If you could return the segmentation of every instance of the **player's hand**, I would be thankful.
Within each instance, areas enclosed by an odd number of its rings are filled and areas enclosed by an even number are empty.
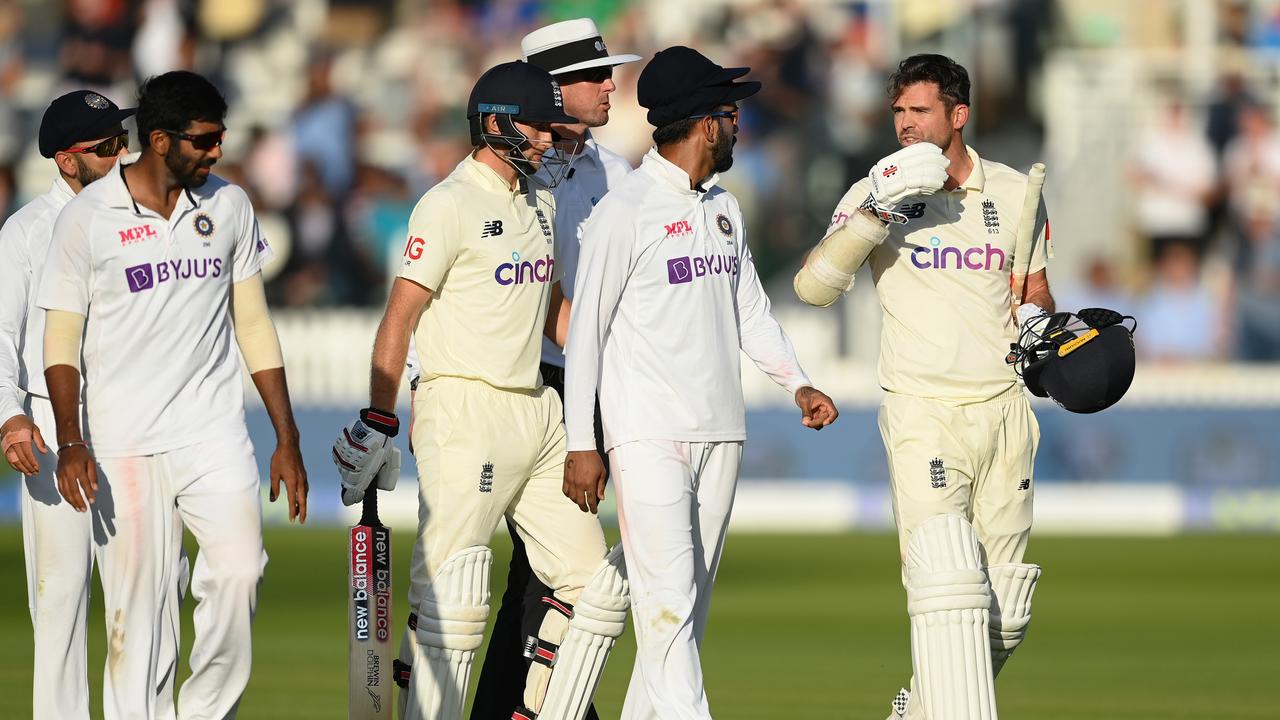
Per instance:
[[[596,450],[572,451],[567,453],[562,492],[583,511],[598,514],[599,503],[604,499],[607,473],[600,457]]]
[[[796,392],[795,399],[797,405],[802,411],[802,425],[819,431],[824,427],[833,423],[838,418],[838,411],[830,397],[813,387],[807,386],[801,388]]]
[[[367,488],[391,458],[392,452],[396,451],[392,439],[398,432],[399,422],[394,414],[367,408],[361,412],[361,417],[344,428],[333,444],[332,457],[340,475],[342,501],[346,506],[354,505],[362,501]]]
[[[98,484],[95,459],[87,446],[80,444],[75,444],[64,448],[58,452],[57,482],[59,492],[68,503],[79,512],[87,512],[90,504],[94,503]]]
[[[6,459],[13,468],[24,475],[36,475],[39,471],[39,462],[36,453],[45,454],[49,452],[39,429],[27,415],[19,414],[10,418],[0,426],[0,444]]]
[[[909,197],[920,195],[930,195],[942,189],[947,179],[946,170],[950,163],[938,146],[927,142],[916,142],[880,160],[868,174],[872,188],[864,207],[873,210],[883,221],[905,223],[907,218],[893,210],[901,201]]]
[[[278,500],[281,481],[285,485],[290,523],[296,518],[301,523],[305,523],[307,514],[307,502],[309,487],[307,476],[297,440],[286,442],[279,442],[270,462],[270,502]]]

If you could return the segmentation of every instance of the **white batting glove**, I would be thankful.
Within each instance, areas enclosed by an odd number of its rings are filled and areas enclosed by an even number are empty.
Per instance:
[[[398,478],[400,463],[400,453],[392,439],[398,431],[398,421],[394,415],[370,409],[361,412],[361,417],[344,428],[333,445],[332,456],[339,473],[342,491],[342,500],[345,505],[353,505],[362,501],[368,487],[376,478],[380,489],[393,489]]]
[[[895,211],[896,206],[906,198],[919,195],[931,195],[942,188],[947,178],[946,170],[950,163],[937,145],[925,142],[917,142],[882,159],[869,172],[872,190],[862,207],[874,211],[883,221],[903,224],[907,222],[906,216]]]
[[[1016,322],[1020,331],[1026,329],[1029,323],[1037,318],[1047,315],[1046,311],[1033,303],[1025,303],[1018,306],[1016,312]]]

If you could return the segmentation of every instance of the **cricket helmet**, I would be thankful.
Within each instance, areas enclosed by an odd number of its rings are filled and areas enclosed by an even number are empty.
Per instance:
[[[1062,312],[1042,315],[1027,321],[1006,359],[1034,395],[1051,398],[1067,411],[1086,414],[1101,411],[1119,401],[1131,385],[1135,372],[1135,350],[1132,336],[1137,326],[1136,319],[1109,309],[1087,308],[1074,313]]]

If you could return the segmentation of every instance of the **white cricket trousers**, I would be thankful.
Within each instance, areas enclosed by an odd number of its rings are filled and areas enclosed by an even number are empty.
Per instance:
[[[21,509],[29,609],[33,627],[34,649],[32,716],[36,718],[58,718],[64,720],[89,720],[86,629],[94,551],[94,528],[90,514],[77,512],[59,494],[56,481],[57,454],[37,455],[40,466],[38,474],[23,478]],[[172,707],[172,695],[177,663],[177,634],[179,630],[179,602],[167,605],[166,630],[162,635],[156,689],[158,702]],[[51,404],[46,398],[28,395],[25,412],[35,422],[46,442],[56,445],[56,431]],[[186,557],[178,558],[179,595],[185,592]],[[171,719],[173,712],[157,717]]]
[[[178,693],[177,717],[183,720],[232,719],[250,675],[252,657],[250,630],[266,556],[262,541],[258,470],[247,434],[206,440],[191,446],[144,457],[98,458],[99,490],[92,514],[104,595],[108,648],[103,707],[105,720],[148,720],[172,716],[173,708],[155,692],[155,678],[163,675],[161,654],[165,636],[167,605],[177,604],[176,561],[180,553],[182,524],[195,535],[199,548],[191,580],[191,592],[197,602],[193,616],[194,638],[190,661],[192,673]]]
[[[637,648],[633,672],[622,712],[623,720],[698,720],[711,718],[703,683],[699,647],[706,628],[712,589],[733,504],[742,450],[742,442],[690,442],[650,440],[625,443],[610,450],[609,458],[628,575]]]

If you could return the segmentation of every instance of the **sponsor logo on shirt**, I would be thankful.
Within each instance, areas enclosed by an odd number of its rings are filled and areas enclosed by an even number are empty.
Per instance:
[[[665,224],[666,238],[679,237],[694,233],[689,221],[685,220],[681,220],[670,224]]]
[[[739,258],[734,255],[712,255],[708,256],[686,256],[668,259],[667,264],[669,285],[691,283],[694,279],[710,275],[718,275],[722,274],[737,275],[739,268]]]
[[[119,230],[118,232],[122,246],[126,246],[157,237],[156,231],[148,223],[123,230]]]
[[[425,242],[423,238],[411,235],[408,239],[403,255],[410,260],[420,260],[424,252]]]
[[[482,229],[481,238],[494,237],[499,236],[503,234],[503,224],[501,220],[492,220],[483,222]]]
[[[512,262],[500,264],[495,270],[494,275],[495,281],[501,286],[517,285],[529,283],[545,283],[551,281],[555,260],[549,255],[532,261],[522,260],[518,252],[511,252]]]
[[[1001,271],[1005,270],[1006,255],[1004,251],[988,243],[983,246],[964,248],[953,246],[943,246],[939,236],[932,236],[929,240],[929,246],[915,246],[911,252],[911,262],[918,269],[971,270],[997,270]]]
[[[157,285],[172,281],[220,277],[223,267],[223,258],[188,258],[176,260],[169,260],[157,263],[132,266],[125,269],[126,280],[131,293],[136,293],[153,288]]]

